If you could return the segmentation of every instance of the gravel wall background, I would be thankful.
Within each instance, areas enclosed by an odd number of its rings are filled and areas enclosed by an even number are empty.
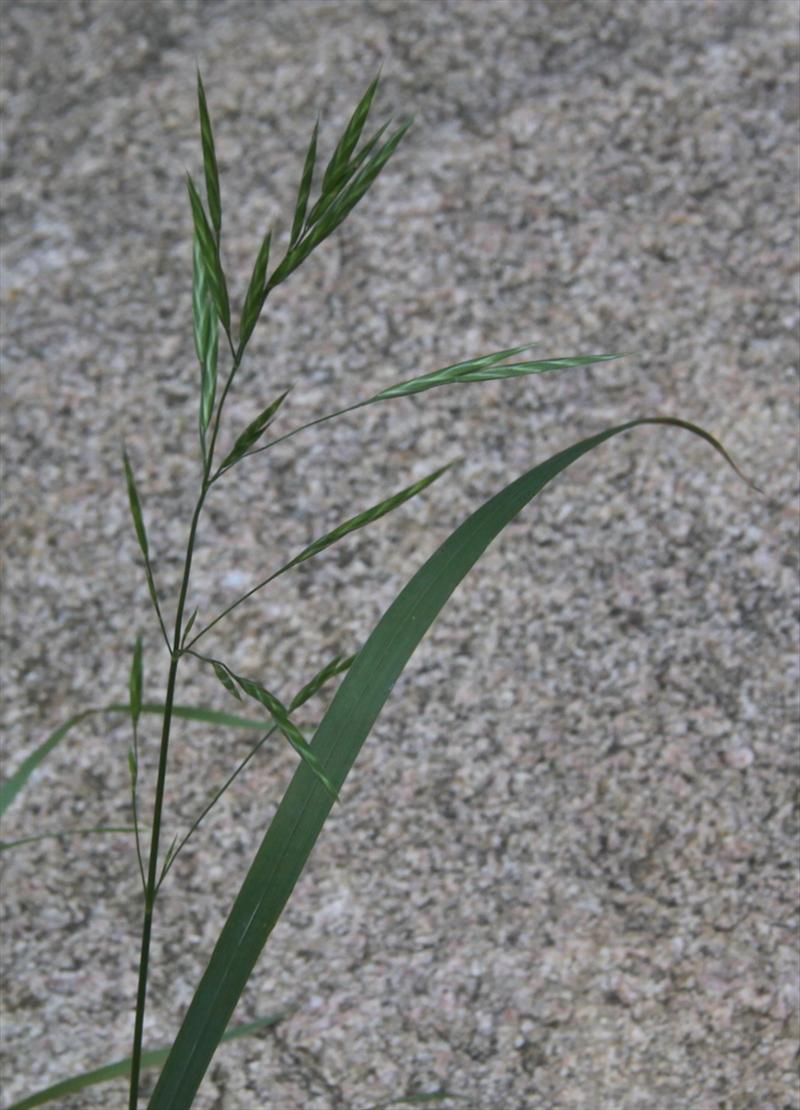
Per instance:
[[[3,698],[6,773],[77,709],[125,698],[132,640],[144,633],[147,697],[162,697],[167,664],[150,612],[121,474],[120,448],[126,440],[138,477],[160,588],[174,598],[197,477],[197,376],[190,325],[191,231],[182,173],[200,174],[193,67],[203,66],[222,172],[224,255],[235,305],[240,304],[261,234],[285,235],[310,129],[322,110],[322,157],[379,64],[385,76],[375,115],[416,115],[406,144],[350,220],[274,295],[226,414],[226,444],[276,392],[294,384],[280,431],[416,373],[526,340],[550,357],[625,349],[627,359],[548,378],[447,389],[352,414],[254,460],[214,491],[202,527],[190,603],[204,619],[342,518],[456,457],[460,467],[422,498],[284,578],[208,636],[208,649],[287,696],[334,653],[355,651],[411,572],[468,513],[519,472],[584,435],[637,415],[676,414],[708,426],[767,494],[754,495],[699,441],[676,429],[646,428],[614,441],[567,473],[510,527],[456,595],[395,690],[236,1013],[243,1020],[292,1003],[298,1012],[276,1030],[219,1051],[196,1103],[203,1110],[360,1110],[395,1095],[446,1089],[464,1097],[443,1107],[783,1110],[798,1106],[797,634],[798,6],[795,0],[289,3],[7,0],[3,7]],[[141,906],[129,837],[37,841],[3,856],[3,1100],[129,1052]],[[177,863],[159,904],[147,1042],[171,1038],[295,761],[278,741],[260,754]],[[3,837],[129,820],[126,724],[112,717],[89,720],[53,753],[9,812]],[[183,829],[249,746],[248,735],[180,724],[173,739],[165,843]],[[236,709],[213,679],[189,662],[180,676],[180,701]],[[107,1085],[60,1103],[75,1109],[125,1106],[124,1085]],[[143,778],[153,781],[158,731],[151,717],[144,730]],[[299,719],[310,730],[322,707],[311,702]]]

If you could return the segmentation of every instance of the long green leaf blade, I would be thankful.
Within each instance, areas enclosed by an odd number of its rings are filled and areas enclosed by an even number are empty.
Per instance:
[[[447,600],[490,543],[549,482],[578,459],[612,437],[644,423],[680,426],[700,436],[731,461],[715,438],[697,426],[672,418],[646,418],[617,426],[583,440],[523,474],[470,516],[416,573],[378,623],[338,689],[314,737],[313,748],[336,786],[340,788],[402,670]],[[294,888],[333,803],[304,763],[299,766],[269,827],[232,908],[149,1103],[150,1110],[188,1110],[225,1027],[263,947]]]
[[[0,819],[3,815],[38,766],[73,728],[99,710],[89,709],[76,714],[59,727],[21,763],[17,770],[0,785]],[[126,706],[126,712],[130,712],[130,706]]]
[[[0,785],[0,819],[3,815],[38,767],[72,729],[90,717],[105,713],[118,713],[131,714],[131,704],[114,703],[103,707],[90,708],[75,715],[57,728],[24,760],[13,774]],[[263,730],[263,720],[250,720],[239,716],[202,707],[176,705],[172,711],[174,716],[188,720],[209,724],[255,731]],[[142,703],[141,713],[163,715],[165,708],[162,703]]]
[[[127,1077],[130,1073],[130,1056],[106,1066],[79,1074],[51,1086],[21,1100],[8,1107],[7,1110],[32,1110],[36,1107],[77,1092],[91,1086]],[[234,1028],[226,1032],[221,1040],[228,1041],[250,1035],[264,1028],[275,1025],[284,1020],[295,1011],[288,1009]],[[164,1046],[143,1052],[141,1062],[141,1069],[151,1069],[163,1063],[169,1052],[169,1046]]]
[[[19,767],[0,787],[0,817],[2,817],[9,806],[37,767],[68,733],[73,728],[98,710],[89,709],[77,714],[60,726],[32,753],[23,761]],[[130,707],[126,705],[126,712],[130,712]]]
[[[99,834],[135,833],[135,826],[94,826],[96,827],[55,830],[23,837],[12,841],[0,841],[0,853],[13,848],[47,839],[59,839],[67,837],[75,837]]]
[[[263,729],[263,720],[253,720],[241,717],[237,715],[202,707],[180,706],[173,706],[173,716],[197,722],[256,731]],[[142,707],[142,712],[163,715],[164,711],[164,704],[146,703]],[[112,711],[128,708],[120,706],[111,706]]]
[[[198,68],[197,75],[197,86],[203,160],[209,211],[214,229],[218,240],[221,228],[221,205],[219,179],[212,128],[201,75]]]
[[[388,1110],[401,1105],[420,1105],[447,1100],[469,1102],[465,1097],[453,1093],[444,1089],[435,1091],[389,1098],[367,1108],[367,1110]]]

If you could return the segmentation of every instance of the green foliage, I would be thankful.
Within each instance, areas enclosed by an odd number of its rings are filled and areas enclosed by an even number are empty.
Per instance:
[[[313,750],[324,766],[335,790],[340,790],[364,742],[403,669],[449,597],[495,537],[551,481],[574,462],[609,439],[638,426],[648,424],[677,425],[701,436],[725,456],[723,448],[706,432],[690,423],[666,418],[636,420],[592,436],[530,469],[483,505],[456,530],[425,563],[390,606],[355,659],[314,736]],[[227,920],[149,1103],[149,1110],[184,1110],[190,1106],[217,1044],[260,953],[289,898],[328,816],[333,801],[305,765],[300,765],[264,837]]]
[[[78,1074],[51,1086],[21,1100],[8,1107],[7,1110],[29,1110],[93,1086],[130,1076],[131,1058],[127,1057],[105,1066]],[[284,1010],[231,1029],[226,1032],[221,1041],[225,1042],[252,1035],[266,1028],[275,1026],[291,1015],[292,1010]],[[169,1045],[142,1052],[141,1061],[142,1070],[151,1070],[164,1062],[168,1055]]]
[[[317,539],[234,602],[190,639],[198,609],[183,623],[197,534],[206,499],[215,483],[236,466],[302,430],[376,402],[413,396],[439,386],[516,378],[571,369],[618,357],[610,354],[514,361],[528,347],[517,346],[461,361],[406,380],[264,443],[262,437],[289,395],[287,389],[267,405],[253,396],[252,411],[260,410],[218,465],[213,461],[225,405],[270,291],[282,283],[337,229],[373,185],[404,139],[410,120],[391,130],[388,120],[361,142],[380,83],[376,75],[355,107],[323,171],[316,200],[312,203],[321,121],[315,123],[304,160],[283,257],[268,277],[273,238],[271,229],[262,236],[242,306],[238,346],[233,343],[228,285],[220,254],[222,206],[215,142],[202,78],[198,72],[197,93],[207,210],[189,174],[187,180],[193,232],[192,311],[195,350],[200,367],[199,401],[202,472],[188,538],[172,636],[166,630],[155,585],[141,503],[127,451],[122,454],[133,527],[143,557],[147,586],[170,657],[164,703],[143,701],[142,640],[137,637],[130,671],[128,702],[87,709],[58,728],[25,759],[0,789],[1,816],[44,760],[77,725],[102,712],[130,715],[134,738],[128,755],[136,850],[143,891],[143,924],[132,1057],[70,1079],[17,1103],[11,1110],[24,1110],[106,1080],[129,1075],[129,1109],[136,1110],[141,1069],[164,1063],[149,1105],[151,1110],[188,1110],[219,1042],[278,1021],[274,1016],[226,1033],[227,1025],[261,951],[286,904],[350,770],[403,669],[450,596],[495,537],[559,474],[606,441],[641,425],[674,426],[701,437],[734,466],[719,442],[702,428],[680,418],[656,417],[633,420],[597,433],[539,463],[505,486],[463,522],[413,575],[356,655],[338,653],[285,703],[261,681],[240,675],[219,659],[197,653],[192,646],[231,611],[288,570],[316,556],[351,533],[372,524],[430,486],[449,468],[444,466],[399,492],[386,496]],[[142,1046],[153,917],[160,888],[178,854],[228,787],[275,732],[282,734],[300,758],[295,774],[262,840],[171,1048],[145,1053]],[[179,840],[175,836],[159,867],[160,837],[172,722],[179,718],[263,733]],[[179,666],[186,655],[208,664],[226,691],[240,701],[251,699],[266,713],[269,724],[207,708],[183,706],[174,702]],[[161,720],[161,741],[153,801],[147,869],[140,848],[136,787],[146,778],[139,760],[139,727],[148,713]],[[292,717],[295,712],[339,676],[344,676],[310,741]],[[131,832],[127,826],[96,826],[84,829],[40,832],[0,845],[4,849],[52,836]],[[219,324],[224,332],[233,360],[218,397]],[[418,1104],[454,1097],[441,1090],[402,1096],[397,1103]]]

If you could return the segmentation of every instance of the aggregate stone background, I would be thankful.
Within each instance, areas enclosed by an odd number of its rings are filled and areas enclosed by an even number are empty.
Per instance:
[[[540,379],[442,390],[339,419],[252,462],[215,491],[204,519],[190,604],[209,617],[315,535],[449,459],[464,461],[425,496],[285,578],[210,634],[207,647],[287,694],[335,652],[355,650],[401,585],[457,523],[512,476],[583,435],[638,414],[677,413],[711,428],[767,493],[756,496],[702,443],[677,430],[646,428],[617,440],[574,468],[511,526],[459,591],[396,689],[236,1012],[241,1020],[291,1004],[298,1012],[276,1030],[219,1051],[196,1103],[204,1110],[361,1110],[393,1095],[446,1089],[464,1097],[443,1107],[785,1110],[798,1105],[797,636],[797,6],[796,0],[482,3],[7,1],[3,7],[3,427],[4,491],[3,688],[7,771],[77,708],[125,697],[132,640],[145,633],[147,696],[160,697],[167,665],[151,617],[121,476],[120,447],[127,440],[139,480],[161,590],[173,596],[196,478],[196,371],[190,329],[190,226],[182,172],[200,170],[193,67],[202,64],[217,136],[223,190],[225,260],[238,304],[263,230],[285,233],[310,128],[322,109],[322,155],[381,61],[385,79],[375,115],[415,113],[410,138],[348,223],[274,296],[228,410],[226,437],[292,382],[281,431],[411,374],[528,339],[545,355],[630,350],[626,360]],[[38,841],[3,857],[3,1102],[129,1052],[140,907],[130,841],[113,837]],[[294,765],[278,743],[261,754],[180,859],[159,905],[147,1042],[172,1036],[243,874]],[[3,836],[129,820],[125,723],[100,717],[70,734],[11,809]],[[188,822],[249,745],[247,735],[181,725],[173,740],[165,843]],[[190,663],[182,670],[180,700],[231,708],[213,679]],[[124,1085],[109,1084],[60,1103],[74,1109],[126,1106]],[[143,775],[152,779],[158,735],[147,719]]]

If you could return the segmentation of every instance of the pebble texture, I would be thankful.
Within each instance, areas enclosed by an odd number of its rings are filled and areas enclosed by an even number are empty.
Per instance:
[[[132,640],[144,633],[147,697],[162,697],[167,661],[150,613],[120,467],[125,440],[138,476],[159,584],[173,598],[197,479],[197,374],[190,329],[191,231],[182,172],[200,173],[193,67],[203,66],[222,171],[224,258],[238,306],[261,234],[271,225],[283,243],[311,125],[321,109],[323,156],[379,63],[385,76],[375,115],[414,113],[415,126],[395,159],[347,223],[273,297],[226,413],[225,443],[276,393],[293,383],[280,431],[418,372],[526,340],[547,356],[626,350],[627,359],[545,378],[441,390],[344,417],[252,461],[214,491],[202,525],[190,602],[207,619],[287,556],[349,515],[454,458],[460,467],[418,500],[285,577],[209,635],[208,648],[287,696],[334,653],[355,650],[403,583],[456,524],[513,476],[583,435],[636,415],[675,413],[708,426],[767,494],[755,495],[701,442],[676,429],[645,428],[613,441],[565,475],[511,526],[457,593],[396,688],[236,1011],[240,1021],[292,1004],[298,1011],[276,1030],[219,1050],[195,1103],[200,1110],[362,1110],[390,1097],[445,1088],[474,1110],[789,1110],[798,1104],[797,564],[797,219],[798,6],[795,0],[465,1],[5,0],[3,63],[3,705],[6,772],[79,708],[125,698]],[[3,856],[3,1100],[129,1052],[141,909],[129,837],[37,841]],[[146,1038],[157,1045],[173,1035],[250,859],[294,766],[293,752],[277,741],[257,758],[180,858],[159,901]],[[52,754],[9,812],[3,836],[129,820],[126,724],[109,717],[86,722]],[[247,735],[181,724],[172,744],[165,843],[182,830],[248,747]],[[190,662],[181,672],[179,701],[236,708],[214,679]],[[124,1084],[110,1084],[61,1101],[67,1110],[126,1106]],[[146,720],[142,779],[153,782],[158,729]],[[324,698],[299,715],[311,730]]]

